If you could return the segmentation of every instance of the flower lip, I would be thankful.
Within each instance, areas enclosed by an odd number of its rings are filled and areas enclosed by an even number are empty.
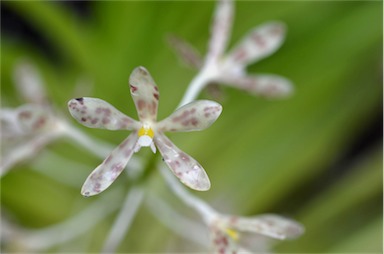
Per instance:
[[[147,147],[151,145],[153,141],[153,140],[150,136],[146,135],[141,135],[143,136],[140,136],[138,140],[138,144],[142,147]]]

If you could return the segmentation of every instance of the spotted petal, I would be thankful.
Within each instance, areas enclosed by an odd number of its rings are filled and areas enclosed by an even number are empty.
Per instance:
[[[22,129],[27,132],[40,131],[45,130],[54,124],[54,118],[52,114],[49,109],[43,106],[36,104],[25,104],[17,109],[17,118],[19,122]]]
[[[256,75],[252,76],[247,76],[231,77],[227,78],[223,77],[220,81],[227,84],[227,85],[242,89],[256,95],[264,96],[270,98],[280,98],[290,96],[293,92],[293,86],[290,80],[278,75]]]
[[[145,122],[149,121],[151,122],[155,122],[157,117],[157,113],[159,96],[159,92],[157,87],[153,79],[148,71],[143,67],[138,67],[133,70],[129,80],[131,94],[135,104],[138,114],[139,118],[141,122]]]
[[[205,100],[201,100],[199,101],[195,101],[185,105],[178,109],[172,114],[168,117],[161,121],[157,124],[157,128],[161,131],[192,131],[201,130],[209,127],[218,118],[221,113],[222,109],[221,105],[213,101]]]
[[[285,24],[278,22],[272,22],[264,24],[258,27],[253,30],[242,39],[235,47],[228,56],[227,59],[228,62],[243,66],[243,67],[253,62],[255,62],[272,54],[279,48],[283,41],[285,34]]]
[[[227,45],[231,30],[233,19],[233,2],[229,0],[219,0],[217,4],[214,15],[211,30],[211,38],[209,44],[209,49],[207,58],[210,60],[212,59],[217,60],[223,53]]]
[[[133,132],[116,148],[112,151],[112,153],[89,175],[84,184],[81,191],[82,195],[86,196],[90,196],[98,194],[103,191],[110,186],[125,168],[133,153],[138,137],[136,132]]]
[[[103,100],[96,98],[92,98],[85,97],[81,98],[73,99],[68,102],[68,107],[71,114],[78,122],[88,127],[93,128],[97,128],[113,130],[118,130],[122,129],[127,130],[131,130],[140,128],[140,123],[133,119],[125,115],[110,104]]]
[[[155,143],[159,150],[162,156],[164,161],[169,167],[174,174],[179,178],[182,183],[195,190],[204,191],[208,190],[210,187],[210,182],[208,177],[205,171],[201,165],[193,158],[182,151],[177,147],[164,135],[160,133],[156,133],[154,139]]]
[[[267,236],[274,238],[283,240],[284,239],[295,238],[301,235],[304,231],[303,226],[298,223],[294,221],[280,216],[267,214],[269,215],[264,215],[246,218],[247,217],[242,217],[230,216],[226,218],[228,226],[236,230],[261,234]]]
[[[234,239],[228,234],[220,229],[219,227],[211,226],[210,231],[211,243],[214,253],[221,253],[225,254],[236,253],[238,252],[238,246]]]
[[[199,69],[202,65],[203,60],[201,55],[200,54],[194,47],[184,40],[174,35],[168,35],[167,38],[168,45],[172,48],[178,57],[180,61],[186,65],[187,66],[193,69]]]

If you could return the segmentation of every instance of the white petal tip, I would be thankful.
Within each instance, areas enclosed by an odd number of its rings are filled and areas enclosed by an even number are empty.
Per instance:
[[[194,190],[199,191],[207,191],[210,189],[211,185],[210,181],[208,177],[205,172],[206,171],[201,171],[200,174],[204,174],[198,177],[198,179],[196,179],[192,182],[181,181],[185,184],[185,185]],[[179,179],[182,180],[186,180],[184,179]]]
[[[209,185],[201,187],[194,189],[197,191],[207,191],[211,188],[210,183]]]
[[[100,193],[91,193],[90,191],[86,191],[82,190],[81,193],[82,196],[87,197],[93,196],[98,194]]]

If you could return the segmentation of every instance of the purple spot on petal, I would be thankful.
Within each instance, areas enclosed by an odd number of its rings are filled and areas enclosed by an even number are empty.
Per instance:
[[[240,48],[236,50],[233,54],[233,60],[236,61],[241,61],[245,59],[247,55],[247,53],[244,48]]]
[[[138,110],[141,110],[139,111],[143,110],[146,104],[147,103],[143,100],[138,100],[137,102],[137,106]]]
[[[138,88],[136,86],[130,85],[131,91],[131,93],[135,93],[136,92]]]
[[[75,98],[75,100],[79,101],[79,102],[82,106],[84,103],[84,98]]]
[[[19,117],[23,119],[27,119],[31,118],[31,114],[32,115],[30,111],[23,111],[19,113]]]
[[[110,123],[110,119],[108,118],[103,118],[102,120],[102,124],[106,125],[106,124]]]
[[[252,35],[252,39],[260,48],[264,48],[266,46],[266,42],[264,38],[259,34],[256,33]]]

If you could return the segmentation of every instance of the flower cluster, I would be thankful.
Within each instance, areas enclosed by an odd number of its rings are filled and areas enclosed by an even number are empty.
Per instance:
[[[91,128],[100,128],[112,130],[129,130],[133,132],[89,175],[83,186],[82,191],[83,196],[96,195],[110,186],[124,169],[134,152],[138,152],[141,147],[150,147],[155,154],[157,146],[165,162],[176,176],[186,185],[193,189],[202,191],[210,189],[210,181],[203,167],[194,159],[182,151],[169,140],[163,133],[166,132],[189,131],[201,130],[210,126],[220,115],[222,108],[218,103],[206,100],[195,101],[180,108],[164,120],[156,122],[159,97],[159,91],[149,72],[143,67],[138,67],[132,73],[129,80],[130,86],[130,91],[136,107],[140,121],[135,120],[125,115],[108,103],[100,99],[94,98],[80,98],[69,100],[68,107],[71,114],[79,123]]]
[[[134,154],[140,151],[141,147],[149,147],[154,154],[158,149],[163,160],[173,174],[162,165],[157,165],[169,186],[180,199],[199,213],[209,229],[212,249],[215,253],[250,253],[254,250],[252,245],[257,244],[258,251],[266,251],[269,247],[264,240],[258,241],[254,238],[265,237],[282,240],[296,238],[304,232],[303,226],[292,220],[275,215],[269,214],[252,217],[244,217],[220,214],[204,201],[189,193],[180,182],[194,190],[205,191],[211,187],[209,178],[203,167],[193,158],[177,147],[164,133],[198,131],[208,128],[217,120],[222,111],[222,106],[216,102],[208,100],[195,100],[201,90],[208,84],[219,83],[242,89],[254,94],[270,97],[281,97],[289,95],[292,91],[291,81],[277,75],[247,75],[246,70],[247,65],[260,60],[274,53],[284,41],[285,25],[279,22],[267,23],[250,31],[229,53],[225,53],[230,34],[233,18],[233,2],[229,0],[219,0],[214,15],[207,56],[203,58],[192,46],[175,36],[170,39],[171,45],[186,63],[200,71],[192,82],[178,108],[165,119],[158,121],[157,116],[160,95],[159,90],[150,73],[143,67],[135,68],[129,78],[129,88],[139,119],[138,121],[124,114],[107,102],[98,98],[84,97],[72,99],[68,102],[69,112],[78,122],[87,127],[111,130],[126,130],[132,132],[113,150],[106,145],[88,138],[65,121],[55,110],[48,101],[39,76],[30,64],[21,63],[16,69],[15,80],[21,96],[29,103],[15,109],[2,109],[0,117],[1,123],[1,138],[6,141],[6,145],[17,144],[0,164],[1,174],[16,163],[33,155],[39,150],[57,138],[66,135],[104,158],[103,162],[93,170],[84,183],[81,192],[85,196],[97,195],[109,187],[125,169]],[[144,193],[141,186],[128,193],[126,201],[106,243],[106,250],[113,252],[123,237],[116,236],[125,230],[114,230],[115,226],[127,229],[142,200]],[[87,214],[77,217],[75,222],[92,217]],[[57,232],[62,231],[63,225],[56,227]],[[248,234],[253,236],[252,240],[247,242]],[[30,242],[36,243],[36,238],[32,237]],[[41,239],[49,238],[46,233]],[[106,149],[109,154],[105,159]]]

